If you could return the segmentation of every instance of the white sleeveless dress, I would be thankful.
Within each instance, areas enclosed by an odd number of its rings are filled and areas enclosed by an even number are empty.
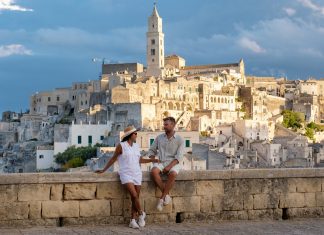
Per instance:
[[[140,150],[139,145],[135,143],[134,142],[132,146],[131,147],[127,141],[120,143],[122,148],[122,154],[118,156],[119,169],[118,173],[119,173],[122,184],[131,183],[135,185],[141,185],[142,179],[142,173],[139,161],[140,159]]]

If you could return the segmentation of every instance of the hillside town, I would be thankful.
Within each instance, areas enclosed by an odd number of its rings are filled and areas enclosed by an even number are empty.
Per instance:
[[[61,164],[56,160],[59,155],[72,148],[89,147],[95,148],[95,154],[81,163],[82,167],[70,167],[70,171],[93,171],[103,167],[110,158],[120,140],[123,131],[129,124],[141,129],[137,139],[144,157],[157,135],[163,132],[163,118],[171,116],[176,119],[177,132],[185,141],[185,156],[181,163],[184,170],[203,170],[252,168],[321,167],[324,163],[324,129],[321,124],[324,120],[324,79],[308,78],[304,80],[291,80],[284,77],[260,77],[246,74],[244,60],[239,58],[235,62],[224,64],[187,65],[186,59],[177,54],[165,55],[164,36],[161,18],[155,5],[148,19],[146,38],[146,66],[138,62],[112,64],[103,62],[100,78],[87,81],[73,82],[70,87],[56,88],[50,91],[42,91],[31,95],[29,111],[18,113],[11,111],[3,112],[0,124],[0,172],[10,173],[23,172],[55,171],[61,169]],[[147,164],[141,168],[145,171],[149,171],[151,166]],[[118,165],[109,170],[118,171]]]

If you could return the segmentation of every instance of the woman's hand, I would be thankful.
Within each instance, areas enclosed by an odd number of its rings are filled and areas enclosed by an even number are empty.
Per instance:
[[[94,172],[100,174],[106,172],[103,170],[97,170]]]
[[[160,160],[158,159],[152,159],[152,163],[160,163]]]

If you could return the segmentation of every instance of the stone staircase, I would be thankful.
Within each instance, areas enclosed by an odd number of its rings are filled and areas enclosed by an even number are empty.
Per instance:
[[[186,129],[188,126],[190,122],[191,117],[193,117],[193,112],[191,111],[183,111],[179,117],[178,117],[176,121],[176,125],[178,126],[178,129]]]

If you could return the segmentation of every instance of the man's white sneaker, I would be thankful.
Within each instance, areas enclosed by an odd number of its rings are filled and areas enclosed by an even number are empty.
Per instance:
[[[164,200],[163,199],[159,199],[157,206],[157,210],[160,211],[164,210],[163,209]]]
[[[143,214],[139,216],[138,224],[140,227],[144,227],[145,225],[145,221],[146,213],[144,212],[141,213]]]
[[[171,197],[167,194],[164,199],[164,203],[163,203],[165,206],[169,204],[170,204],[171,200]]]
[[[137,223],[135,219],[131,219],[129,226],[130,228],[139,229],[139,225]]]

